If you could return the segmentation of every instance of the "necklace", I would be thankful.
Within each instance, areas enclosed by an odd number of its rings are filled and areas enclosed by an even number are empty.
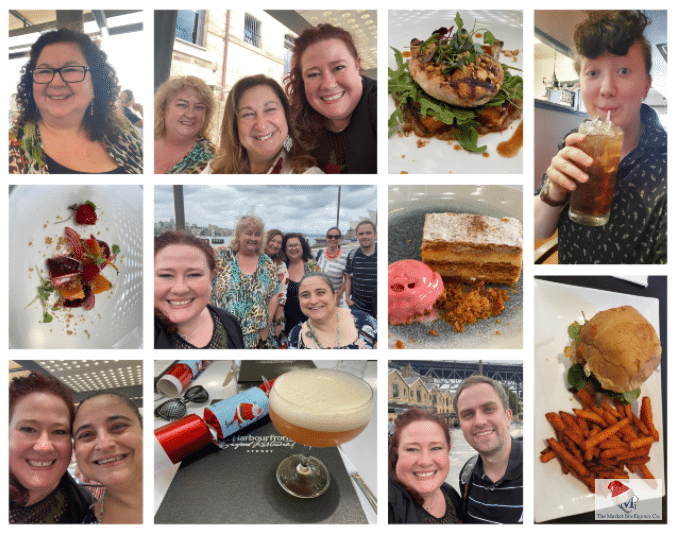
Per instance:
[[[317,338],[315,330],[310,319],[309,318],[308,325],[308,329],[307,334],[306,332],[307,337],[311,337],[319,348],[322,349],[324,348],[320,343]],[[340,335],[339,314],[337,310],[336,314],[337,320],[337,345],[336,349],[340,347]]]
[[[333,255],[332,256],[329,252],[329,249],[326,249],[325,252],[326,257],[330,260],[332,260],[338,257],[341,253],[342,252],[340,248],[338,248],[336,253]]]
[[[100,513],[98,521],[98,524],[101,524],[102,522],[103,517],[104,513],[104,505],[105,501],[106,489],[104,489],[104,492],[102,496],[102,500]]]
[[[187,335],[185,334],[179,333],[180,337],[181,337],[185,340],[183,341],[188,341],[188,337],[192,335],[198,330],[201,325],[202,319],[202,311],[199,317],[199,322],[197,326],[195,327],[191,333]]]

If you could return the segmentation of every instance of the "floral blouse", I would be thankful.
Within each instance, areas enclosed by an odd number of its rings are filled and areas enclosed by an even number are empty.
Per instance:
[[[213,284],[211,301],[213,305],[228,311],[237,317],[241,326],[246,348],[255,348],[259,342],[259,331],[268,325],[268,305],[270,301],[278,292],[278,278],[275,267],[271,259],[265,254],[260,255],[256,269],[251,275],[245,275],[241,272],[237,258],[237,254],[230,248],[220,250],[217,260],[217,276]]]
[[[359,310],[351,310],[356,327],[358,331],[358,336],[354,342],[346,346],[338,347],[340,349],[372,349],[377,342],[377,322],[371,315]],[[306,349],[301,331],[302,324],[297,324],[291,331],[289,335],[287,349]]]
[[[217,149],[211,141],[205,138],[200,138],[189,153],[178,163],[171,169],[166,174],[199,174],[205,169],[211,159],[215,156]]]
[[[50,174],[48,167],[37,123],[31,122],[23,126],[15,126],[9,130],[9,174]],[[136,129],[128,120],[124,120],[117,139],[113,143],[106,138],[103,142],[106,151],[127,174],[140,174],[143,170],[143,160],[142,141]]]

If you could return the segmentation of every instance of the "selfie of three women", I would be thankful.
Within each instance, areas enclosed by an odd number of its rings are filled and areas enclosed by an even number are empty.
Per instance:
[[[196,45],[205,47],[213,57],[224,56],[220,62],[207,65],[197,59],[196,52],[178,39],[173,43],[174,51],[171,62],[164,61],[163,43],[156,40],[156,79],[154,131],[154,173],[267,174],[376,173],[376,11],[324,11],[321,21],[315,12],[279,12],[273,11],[211,10],[207,11],[177,11],[176,17],[156,18],[156,28],[165,23],[170,31],[190,20],[197,24],[209,17],[212,30],[226,37],[217,41],[198,36]],[[165,77],[157,84],[157,70],[165,72]]]
[[[142,362],[137,360],[104,361],[86,360],[42,361],[16,361],[9,361],[9,522],[30,524],[53,523],[142,524],[143,509],[142,372]]]
[[[155,231],[154,266],[155,348],[204,348],[295,349],[316,348],[377,349],[377,299],[376,186],[256,186],[212,187],[195,185],[176,191],[170,186],[156,186],[155,191]],[[177,194],[191,225],[181,228],[175,224]],[[240,206],[251,206],[251,211],[243,216]]]
[[[9,148],[9,174],[137,174],[143,171],[143,155],[141,134],[143,107],[135,101],[132,86],[142,91],[143,62],[130,61],[134,50],[141,47],[143,19],[141,11],[122,12],[108,23],[119,26],[118,31],[108,33],[89,11],[34,11],[10,12],[10,72],[17,77],[16,91],[12,96],[10,115]]]

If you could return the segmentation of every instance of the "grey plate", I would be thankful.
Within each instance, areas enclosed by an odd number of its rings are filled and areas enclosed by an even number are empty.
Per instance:
[[[497,217],[510,216],[522,222],[522,191],[500,186],[446,186],[397,186],[389,188],[389,201],[388,264],[405,259],[420,260],[422,234],[426,213],[439,212],[471,213]],[[522,273],[518,283],[510,289],[510,301],[506,303],[506,309],[497,317],[479,321],[472,325],[466,325],[464,334],[455,332],[454,327],[442,320],[408,325],[389,326],[389,348],[394,348],[397,340],[402,341],[407,349],[523,349],[523,277]],[[432,328],[438,332],[438,336],[432,336],[429,332]]]

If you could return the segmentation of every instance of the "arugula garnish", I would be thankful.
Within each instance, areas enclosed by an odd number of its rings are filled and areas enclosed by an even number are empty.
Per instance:
[[[48,323],[52,321],[53,317],[48,311],[49,308],[47,303],[55,289],[49,280],[42,277],[36,265],[36,271],[41,282],[37,289],[38,294],[26,307],[30,306],[35,300],[39,300],[43,308],[43,322]]]
[[[410,76],[408,65],[404,60],[401,52],[395,48],[391,47],[394,53],[397,69],[388,68],[388,92],[396,100],[396,109],[388,119],[389,137],[401,129],[405,122],[403,113],[410,102],[418,105],[418,111],[422,118],[431,116],[448,125],[455,126],[455,134],[460,145],[469,152],[484,152],[488,146],[477,147],[479,123],[475,120],[478,114],[488,108],[502,105],[507,102],[516,107],[521,106],[523,95],[523,80],[520,76],[508,73],[509,66],[502,64],[504,71],[504,81],[496,96],[484,105],[473,108],[463,108],[454,106],[436,99],[425,93],[417,83]],[[436,48],[433,57],[438,61],[447,65],[444,69],[455,69],[463,63],[475,62],[475,54],[485,54],[481,46],[472,42],[472,37],[476,31],[475,24],[471,32],[463,31],[463,22],[458,12],[455,21],[459,30],[449,37],[445,37],[453,28],[445,33],[435,33],[419,47],[423,49],[435,42]],[[485,29],[483,43],[492,45],[496,40],[492,33]]]

